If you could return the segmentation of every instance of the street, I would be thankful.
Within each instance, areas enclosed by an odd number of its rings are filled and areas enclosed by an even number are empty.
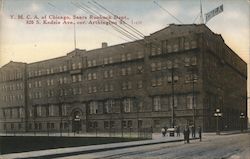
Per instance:
[[[250,159],[250,133],[245,133],[243,134],[222,135],[218,136],[213,134],[207,134],[203,136],[203,141],[199,143],[199,140],[191,141],[190,144],[184,144],[184,142],[180,142],[168,143],[152,145],[145,146],[141,146],[134,148],[128,148],[92,153],[80,155],[63,157],[63,159],[99,159],[97,158],[103,159],[103,158],[107,159],[124,158],[122,159],[129,158],[139,159],[142,158],[155,158],[159,159],[176,158],[204,158],[204,159],[208,158],[239,159]]]

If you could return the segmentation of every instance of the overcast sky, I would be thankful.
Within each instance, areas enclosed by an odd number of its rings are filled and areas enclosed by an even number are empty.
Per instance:
[[[71,2],[86,4],[95,9],[92,5],[88,3],[89,0],[37,0],[2,0],[3,7],[1,7],[1,21],[0,35],[1,39],[0,48],[0,67],[10,61],[31,62],[43,60],[65,55],[74,49],[74,28],[72,24],[60,24],[56,25],[48,24],[27,24],[26,20],[16,19],[18,15],[24,15],[37,16],[40,20],[45,14],[48,21],[48,15],[69,16],[75,15],[80,16],[90,16],[80,9],[74,6]],[[213,32],[221,34],[227,45],[233,49],[243,60],[249,63],[249,52],[250,48],[249,43],[250,36],[249,31],[250,24],[249,19],[250,15],[249,10],[250,4],[249,0],[202,0],[204,14],[223,4],[224,8],[224,12],[216,16],[209,21],[207,25]],[[161,9],[150,0],[95,0],[114,13],[118,15],[127,17],[126,22],[132,25],[139,30],[145,35],[152,33],[167,26],[171,23],[179,24],[179,22],[165,11]],[[102,42],[108,42],[108,45],[112,45],[126,42],[131,40],[116,32],[111,26],[99,25],[80,24],[76,26],[76,34],[77,48],[89,50],[99,48]],[[200,9],[200,0],[156,0],[160,5],[177,18],[184,24],[198,23],[200,19],[194,20],[199,15]],[[139,24],[132,24],[131,20],[139,22]],[[11,19],[11,15],[14,15],[14,19]],[[56,7],[55,8],[48,4],[49,3]],[[102,11],[99,7],[98,12]]]

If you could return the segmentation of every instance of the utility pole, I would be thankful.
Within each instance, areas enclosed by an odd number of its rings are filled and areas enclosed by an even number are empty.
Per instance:
[[[194,89],[194,85],[195,81],[193,80],[195,80],[194,76],[194,72],[192,75],[192,100],[193,114],[193,122],[194,130],[195,132],[196,127],[195,120],[195,102],[194,104],[195,100]],[[194,137],[195,137],[195,133],[194,132]]]
[[[174,104],[175,104],[174,97],[174,92],[175,94],[174,89],[174,70],[173,65],[172,63],[171,75],[172,83],[171,83],[172,97],[172,128],[174,128],[175,124],[174,119],[175,121],[174,117],[175,115],[175,111]]]

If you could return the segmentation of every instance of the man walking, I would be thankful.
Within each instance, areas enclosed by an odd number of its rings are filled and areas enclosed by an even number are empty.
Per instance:
[[[199,126],[198,129],[199,137],[201,143],[202,140],[202,133],[201,126]]]
[[[192,134],[192,138],[195,138],[195,129],[194,124],[191,128]]]
[[[177,136],[181,137],[180,136],[180,127],[178,125],[176,129]]]

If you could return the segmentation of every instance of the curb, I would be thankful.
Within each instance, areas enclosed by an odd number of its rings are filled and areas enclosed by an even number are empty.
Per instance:
[[[154,145],[157,144],[167,143],[180,142],[185,140],[183,139],[177,139],[179,140],[163,141],[157,142],[145,143],[130,145],[121,146],[113,147],[104,148],[88,150],[77,151],[73,152],[69,152],[57,154],[51,154],[39,156],[21,157],[14,158],[17,159],[43,159],[54,158],[70,156],[86,154],[90,153],[99,152],[105,151],[114,150],[125,148],[130,148],[140,146]],[[193,138],[189,140],[195,140],[200,138]]]

